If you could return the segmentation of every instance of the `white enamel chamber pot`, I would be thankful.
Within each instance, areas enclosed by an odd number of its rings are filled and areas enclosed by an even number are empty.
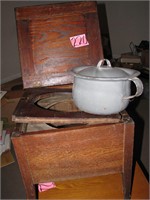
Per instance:
[[[139,76],[140,72],[136,70],[116,67],[112,67],[110,61],[106,59],[103,59],[98,62],[97,66],[85,66],[73,68],[72,70],[74,77],[72,92],[73,100],[75,104],[80,110],[91,114],[106,115],[119,113],[127,107],[130,99],[132,99],[141,95],[143,91],[143,85],[141,81],[137,76]],[[135,84],[136,88],[136,93],[133,95],[131,95],[131,80]],[[104,65],[104,61],[106,64]]]

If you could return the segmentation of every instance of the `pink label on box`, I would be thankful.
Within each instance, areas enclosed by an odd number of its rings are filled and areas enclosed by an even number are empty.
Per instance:
[[[70,37],[70,41],[72,45],[72,46],[76,48],[85,46],[89,45],[89,43],[86,38],[86,35],[84,34],[79,35]]]

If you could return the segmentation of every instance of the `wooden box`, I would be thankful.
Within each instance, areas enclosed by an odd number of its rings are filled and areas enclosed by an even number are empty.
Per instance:
[[[48,96],[55,97],[59,94],[71,95],[73,77],[70,71],[72,67],[87,65],[91,66],[96,65],[103,55],[96,2],[83,1],[85,2],[75,2],[16,8],[16,16],[18,35],[18,40],[23,82],[25,92],[14,112],[12,118],[19,125],[19,129],[13,134],[12,139],[18,162],[25,187],[28,200],[37,198],[36,193],[36,185],[41,182],[58,181],[89,177],[107,174],[118,173],[123,174],[124,198],[130,198],[131,186],[132,158],[134,131],[134,124],[132,120],[125,111],[116,115],[102,116],[88,114],[77,110],[77,112],[69,111],[67,105],[67,111],[54,109],[53,106],[51,110],[43,109],[37,105],[39,99]],[[39,123],[41,122],[56,125],[54,130],[31,132],[27,133],[22,127],[32,122]]]

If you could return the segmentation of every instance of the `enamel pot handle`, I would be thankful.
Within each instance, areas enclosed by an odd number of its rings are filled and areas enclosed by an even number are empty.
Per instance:
[[[125,100],[130,99],[131,99],[135,97],[137,97],[141,95],[143,91],[143,84],[141,80],[139,78],[135,77],[131,79],[128,79],[132,81],[133,81],[136,86],[136,91],[135,95],[132,95],[127,97],[123,97],[123,99],[127,99]]]
[[[97,65],[98,70],[99,69],[103,67],[107,68],[111,68],[111,64],[109,60],[107,59],[103,59],[99,61]],[[103,65],[103,64],[105,61],[107,65]]]

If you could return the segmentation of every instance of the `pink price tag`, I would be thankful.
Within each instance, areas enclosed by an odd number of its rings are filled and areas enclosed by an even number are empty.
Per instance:
[[[56,186],[54,182],[49,182],[45,183],[40,183],[38,184],[38,188],[39,192],[43,192],[50,189],[57,187]]]
[[[85,46],[89,45],[89,43],[86,38],[86,35],[84,34],[79,35],[70,37],[70,41],[72,45],[72,46],[76,48]]]

